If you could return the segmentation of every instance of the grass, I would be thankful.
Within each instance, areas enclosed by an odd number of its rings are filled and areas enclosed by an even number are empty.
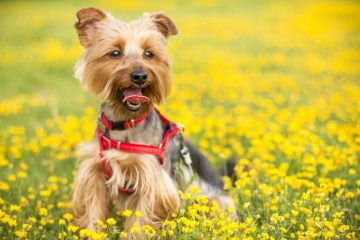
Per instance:
[[[357,1],[291,1],[199,1],[159,1],[151,4],[145,1],[131,2],[117,1],[111,2],[91,1],[86,5],[76,1],[4,1],[0,3],[0,208],[0,239],[75,239],[85,236],[101,239],[135,238],[140,231],[148,238],[154,238],[154,230],[149,226],[134,226],[129,233],[122,229],[123,219],[134,213],[141,217],[140,213],[115,211],[109,220],[97,223],[102,232],[80,231],[74,224],[70,201],[76,155],[75,149],[78,144],[93,137],[99,100],[83,90],[73,76],[73,66],[82,52],[73,28],[76,10],[91,5],[111,11],[113,15],[128,20],[140,17],[143,12],[164,10],[178,25],[179,35],[169,40],[169,50],[173,63],[173,92],[161,110],[172,119],[186,125],[186,134],[210,159],[220,169],[230,156],[237,160],[234,179],[224,177],[225,187],[236,202],[239,221],[234,223],[228,217],[228,211],[222,212],[214,205],[208,205],[207,200],[194,189],[180,195],[183,200],[181,209],[165,222],[156,238],[162,239],[358,239],[360,232],[360,209],[359,205],[360,183],[360,20],[358,16],[360,5]]]

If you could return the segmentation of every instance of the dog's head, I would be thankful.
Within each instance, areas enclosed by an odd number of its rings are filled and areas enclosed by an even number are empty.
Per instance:
[[[75,75],[87,89],[99,96],[102,102],[106,102],[119,107],[124,111],[133,112],[142,112],[147,110],[150,103],[161,103],[169,93],[171,84],[170,73],[170,64],[166,49],[167,40],[170,36],[178,34],[176,27],[170,18],[161,13],[145,13],[141,19],[130,22],[124,22],[116,19],[109,14],[95,8],[85,8],[77,12],[78,21],[75,25],[78,35],[81,44],[85,49],[75,68]]]

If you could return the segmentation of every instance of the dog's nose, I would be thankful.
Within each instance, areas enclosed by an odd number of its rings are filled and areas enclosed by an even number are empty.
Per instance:
[[[147,79],[148,74],[146,72],[139,70],[135,71],[130,74],[131,81],[138,85],[141,85],[145,83]]]

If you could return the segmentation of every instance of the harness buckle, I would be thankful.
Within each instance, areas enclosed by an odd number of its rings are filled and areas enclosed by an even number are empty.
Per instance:
[[[135,123],[134,119],[131,119],[131,127],[132,129],[135,125]]]
[[[117,144],[116,149],[120,150],[121,141],[117,141]]]

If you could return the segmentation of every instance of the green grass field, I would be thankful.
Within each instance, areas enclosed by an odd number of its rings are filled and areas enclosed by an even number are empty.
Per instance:
[[[182,1],[111,1],[90,1],[85,5],[77,1],[0,1],[0,239],[77,239],[88,236],[94,239],[117,239],[122,238],[141,239],[140,233],[147,238],[170,239],[360,239],[360,10],[360,3],[356,1],[242,1],[186,0]],[[187,135],[210,159],[216,168],[221,169],[228,158],[233,157],[237,160],[234,179],[224,177],[225,187],[236,202],[237,208],[222,212],[193,189],[181,194],[183,201],[181,209],[165,222],[161,231],[157,233],[149,226],[133,226],[130,232],[125,232],[122,226],[123,219],[133,214],[141,218],[141,213],[115,211],[107,221],[98,223],[99,232],[81,230],[75,226],[70,203],[77,145],[93,138],[99,102],[94,96],[83,90],[73,75],[73,67],[82,50],[73,27],[76,11],[86,6],[97,6],[124,20],[139,18],[143,12],[163,11],[175,21],[180,33],[169,40],[169,50],[173,65],[173,87],[171,95],[161,109],[166,116],[185,125]],[[232,210],[237,212],[239,220],[235,223],[227,216]]]

